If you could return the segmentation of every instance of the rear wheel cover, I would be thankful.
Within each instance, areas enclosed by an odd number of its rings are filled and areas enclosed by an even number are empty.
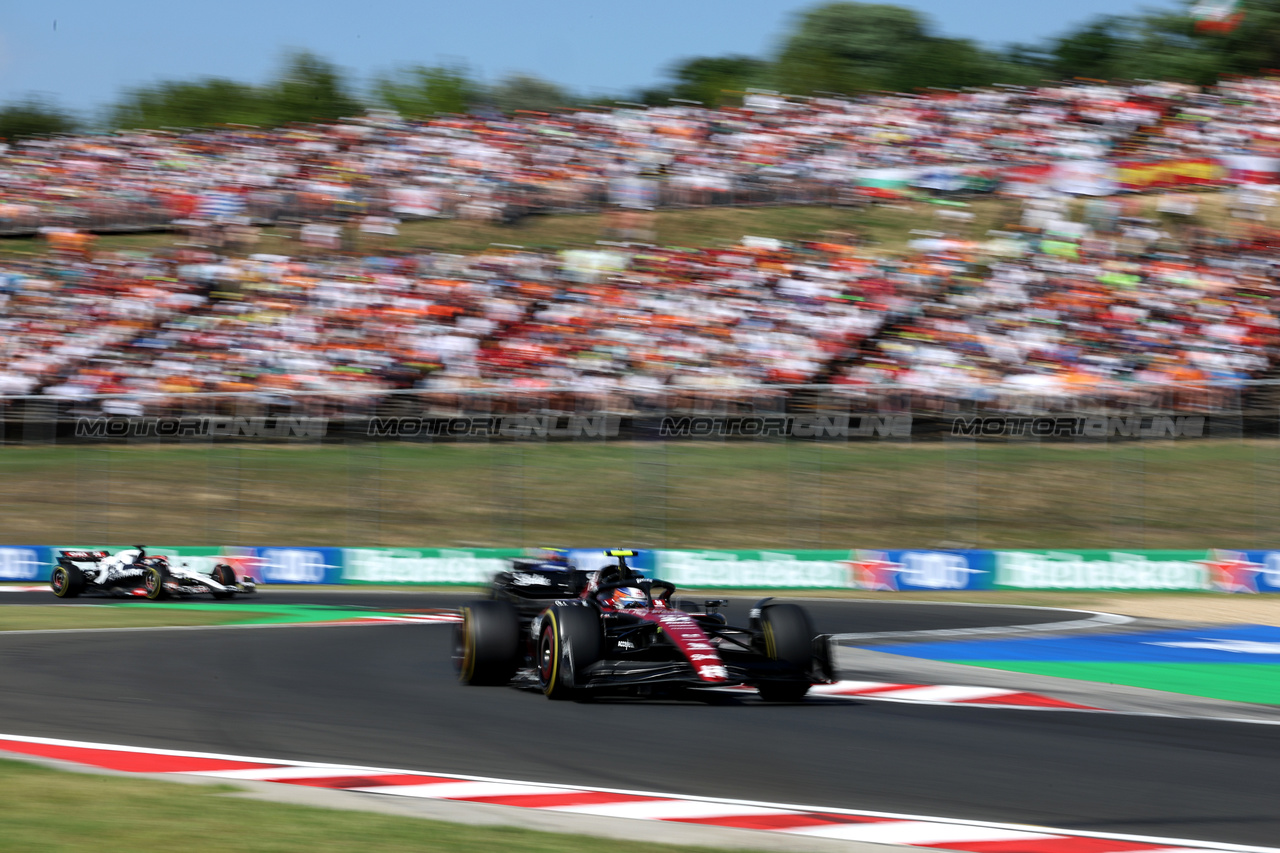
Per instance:
[[[153,566],[148,566],[144,571],[143,581],[147,599],[156,600],[163,597],[165,591],[164,586],[165,577],[161,570]]]
[[[470,682],[473,676],[475,656],[474,651],[474,639],[471,629],[471,613],[470,608],[464,607],[461,612],[462,616],[462,621],[456,630],[454,636],[453,660],[459,674],[459,680],[464,684]]]
[[[559,673],[559,650],[555,627],[551,624],[543,628],[538,646],[538,669],[539,681],[544,693],[550,694],[555,688]]]

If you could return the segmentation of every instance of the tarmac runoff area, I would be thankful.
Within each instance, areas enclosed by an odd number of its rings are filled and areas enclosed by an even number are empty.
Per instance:
[[[684,703],[604,703],[566,706],[511,689],[458,689],[447,668],[447,626],[403,625],[334,631],[306,625],[287,631],[219,632],[216,648],[198,628],[164,638],[174,663],[150,674],[133,664],[156,635],[95,636],[95,653],[73,655],[72,673],[58,671],[68,645],[84,646],[85,636],[0,636],[0,681],[15,688],[0,696],[0,733],[106,740],[102,727],[69,721],[182,718],[191,725],[111,725],[113,742],[234,754],[253,753],[352,764],[371,762],[437,772],[723,797],[1044,825],[1131,835],[1207,839],[1256,846],[1280,837],[1270,793],[1280,789],[1280,754],[1275,735],[1263,727],[1217,722],[1223,718],[1278,719],[1274,708],[933,661],[843,646],[836,651],[842,678],[867,681],[1030,690],[1077,704],[1152,717],[1145,719],[1087,712],[919,706],[883,697],[817,697],[801,706],[766,707],[749,698],[721,707]],[[503,823],[540,829],[742,849],[886,851],[894,846],[676,823],[542,812],[494,805],[400,798],[248,781],[249,795],[338,808],[384,811],[470,823]],[[822,632],[882,635],[855,643],[925,642],[938,635],[883,637],[893,631],[1000,629],[1010,636],[1092,619],[1092,614],[1019,608],[825,600],[807,602]],[[652,766],[616,772],[564,752],[581,749],[582,731],[660,731],[670,742]],[[323,596],[325,603],[380,610],[429,609],[457,603],[459,596],[374,592]],[[1060,635],[1165,628],[1171,623],[1102,621]],[[256,603],[319,603],[321,595],[270,591]],[[210,723],[229,712],[246,722],[247,736]],[[728,612],[742,616],[748,603],[738,600]]]

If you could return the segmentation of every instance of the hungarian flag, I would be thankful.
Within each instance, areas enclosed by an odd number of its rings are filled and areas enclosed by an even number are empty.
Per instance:
[[[1191,8],[1189,13],[1195,21],[1195,27],[1198,32],[1217,33],[1224,34],[1232,32],[1239,24],[1244,14],[1239,8],[1239,0],[1198,0]]]

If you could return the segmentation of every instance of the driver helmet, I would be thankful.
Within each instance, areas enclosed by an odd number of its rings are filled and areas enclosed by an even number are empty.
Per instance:
[[[642,589],[635,587],[621,587],[606,594],[607,603],[616,608],[623,609],[627,608],[644,607],[648,605],[648,598]]]

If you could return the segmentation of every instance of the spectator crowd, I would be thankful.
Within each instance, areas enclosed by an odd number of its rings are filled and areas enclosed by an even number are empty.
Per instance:
[[[342,253],[336,219],[358,215],[371,235],[394,235],[397,216],[478,215],[517,190],[551,207],[649,207],[678,198],[690,203],[755,187],[849,187],[869,170],[972,164],[1022,168],[1065,160],[1222,156],[1270,158],[1280,143],[1280,81],[1247,78],[1203,92],[1171,84],[1080,85],[803,100],[751,94],[741,108],[710,110],[695,105],[506,116],[444,116],[423,122],[380,113],[334,125],[51,138],[12,145],[0,157],[0,222],[83,224],[83,218],[200,221],[303,213],[305,256],[227,254],[189,246],[154,252],[96,252],[72,230],[52,232],[50,253],[0,262],[0,395],[39,395],[125,413],[180,395],[203,392],[351,397],[412,388],[446,393],[576,388],[616,403],[666,395],[711,395],[821,384],[853,397],[903,389],[919,401],[1122,398],[1137,388],[1238,385],[1269,372],[1280,351],[1280,262],[1266,238],[1212,235],[1124,216],[1114,202],[1091,201],[1083,221],[1072,221],[1065,204],[1029,192],[1019,230],[983,242],[927,234],[902,255],[876,254],[839,237],[792,246],[761,237],[731,248],[680,249],[624,244],[552,254],[513,249],[466,256],[427,252]],[[1195,210],[1194,196],[1172,196],[1159,208],[1173,218]],[[1251,212],[1275,201],[1241,196],[1236,203]]]
[[[696,105],[585,110],[560,114],[452,115],[416,122],[381,112],[333,125],[298,125],[275,129],[236,127],[189,132],[136,132],[26,140],[0,153],[0,232],[43,225],[148,225],[240,215],[259,219],[345,217],[357,214],[419,216],[492,214],[515,197],[544,209],[687,203],[809,192],[854,184],[870,170],[967,164],[1001,168],[1044,164],[1059,160],[1274,154],[1280,139],[1280,84],[1270,79],[1231,80],[1206,93],[1177,84],[1077,85],[872,95],[851,99],[791,99],[749,94],[740,108],[706,109]]]
[[[878,255],[837,239],[791,246],[767,239],[745,239],[739,247],[697,250],[622,245],[549,254],[510,249],[466,256],[437,253],[295,257],[261,254],[235,258],[189,248],[158,252],[53,253],[0,264],[0,392],[77,399],[120,394],[103,405],[128,406],[193,392],[310,392],[320,396],[369,395],[392,389],[528,391],[570,386],[613,399],[745,392],[794,385],[825,384],[853,396],[903,388],[925,400],[985,401],[1027,395],[1054,400],[1122,396],[1134,389],[1203,382],[1229,387],[1267,372],[1280,348],[1280,264],[1268,242],[1191,233],[1175,238],[1151,223],[1122,217],[1102,226],[1056,218],[1052,205],[1032,199],[1025,204],[1037,226],[982,242],[926,235],[904,256]]]

